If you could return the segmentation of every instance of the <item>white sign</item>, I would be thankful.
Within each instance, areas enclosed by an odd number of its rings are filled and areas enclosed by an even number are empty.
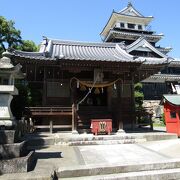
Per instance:
[[[9,115],[8,107],[6,107],[2,106],[4,107],[0,106],[0,119],[4,118],[8,119],[6,118],[10,118],[10,113]]]

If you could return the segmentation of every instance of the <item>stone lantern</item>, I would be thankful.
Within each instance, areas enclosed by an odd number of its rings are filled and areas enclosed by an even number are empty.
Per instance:
[[[3,128],[1,127],[8,129],[12,128],[16,123],[15,124],[15,119],[12,114],[10,106],[11,102],[13,98],[13,95],[18,95],[18,91],[14,85],[14,82],[15,78],[23,78],[23,75],[21,71],[20,70],[22,66],[19,64],[18,63],[15,67],[11,62],[11,53],[10,53],[6,51],[2,54],[2,58],[0,60],[0,127]]]

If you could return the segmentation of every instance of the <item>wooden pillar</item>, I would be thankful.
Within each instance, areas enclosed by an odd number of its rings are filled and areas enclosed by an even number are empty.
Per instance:
[[[37,77],[37,64],[35,62],[34,72],[35,70],[34,74],[35,72],[34,81],[36,81]]]
[[[44,71],[43,84],[43,99],[42,97],[43,101],[42,99],[42,105],[45,106],[46,104],[46,97],[47,99],[46,94],[47,89],[46,84],[47,86],[46,79],[46,69],[44,66]]]
[[[135,106],[134,90],[134,77],[132,76],[131,91],[131,116],[132,122],[131,127],[132,131],[135,127],[136,121]]]
[[[53,133],[53,120],[51,118],[49,122],[50,124],[50,133]]]
[[[77,105],[73,104],[72,107],[72,134],[78,134],[77,129]]]
[[[112,111],[112,88],[111,87],[107,87],[107,101],[108,107],[108,111]]]
[[[77,102],[76,97],[77,99],[76,90],[76,83],[78,82],[74,83],[76,82],[71,82],[73,83],[72,86],[72,94],[71,92],[72,96],[72,134],[78,134],[77,127],[77,107],[76,100]]]
[[[123,126],[122,113],[122,95],[123,91],[122,93],[123,87],[123,82],[121,82],[118,86],[119,91],[118,94],[118,110],[119,108],[118,113],[118,127],[117,134],[120,134],[126,132],[123,130]]]

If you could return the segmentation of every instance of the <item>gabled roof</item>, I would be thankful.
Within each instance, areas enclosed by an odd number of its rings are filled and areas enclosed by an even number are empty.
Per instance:
[[[163,58],[167,58],[168,56],[158,50],[148,42],[145,38],[146,37],[141,36],[140,38],[135,41],[131,44],[126,47],[126,51],[129,53],[135,50],[141,49],[140,48],[145,50],[149,50],[157,54],[161,57]]]
[[[129,2],[127,7],[120,11],[119,13],[121,14],[135,16],[144,17],[142,14],[133,7],[132,3]]]

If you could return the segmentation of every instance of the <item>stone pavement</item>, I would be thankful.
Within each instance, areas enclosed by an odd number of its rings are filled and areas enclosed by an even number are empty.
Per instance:
[[[59,145],[52,145],[40,147],[36,147],[36,150],[37,162],[34,170],[27,173],[17,174],[8,174],[0,176],[0,179],[12,179],[16,180],[25,179],[53,179],[54,174],[60,170],[68,168],[73,169],[85,167],[92,167],[96,168],[110,166],[114,166],[136,165],[146,163],[151,163],[164,162],[173,160],[179,163],[172,166],[180,166],[180,139],[171,139],[169,140],[154,141],[150,141],[134,144],[125,144],[103,145],[75,146],[70,146],[61,144]],[[178,169],[173,170],[178,172]],[[150,167],[153,165],[149,165]]]

